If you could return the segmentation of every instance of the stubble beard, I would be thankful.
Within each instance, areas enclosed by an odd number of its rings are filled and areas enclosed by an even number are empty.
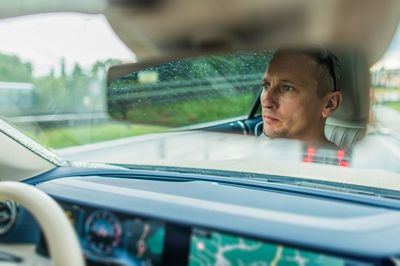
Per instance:
[[[288,135],[289,132],[285,129],[280,129],[276,130],[268,129],[268,127],[264,127],[263,131],[265,135],[272,139],[281,138],[291,138]]]

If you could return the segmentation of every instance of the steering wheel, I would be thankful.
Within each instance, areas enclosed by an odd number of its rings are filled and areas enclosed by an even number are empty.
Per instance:
[[[84,266],[85,264],[84,260],[76,234],[71,224],[61,208],[50,196],[31,185],[19,182],[3,181],[5,182],[0,182],[0,201],[11,200],[19,203],[29,211],[38,222],[44,233],[54,265],[59,266],[68,266],[72,265],[77,266]]]

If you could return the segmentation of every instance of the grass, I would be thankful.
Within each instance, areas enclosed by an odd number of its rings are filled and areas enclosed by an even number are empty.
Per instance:
[[[399,93],[400,91],[400,87],[394,88],[375,87],[373,89],[375,97],[379,97],[384,95],[386,94]],[[400,102],[387,102],[383,104],[395,110],[400,111]]]
[[[400,88],[390,88],[378,87],[374,87],[373,89],[375,96],[379,96],[384,94],[387,93],[399,92],[400,90]]]
[[[233,95],[222,97],[212,97],[204,99],[178,100],[173,103],[161,104],[144,105],[133,108],[127,114],[128,120],[132,121],[133,125],[115,123],[67,127],[40,128],[37,126],[33,128],[22,128],[23,132],[41,144],[54,149],[81,145],[145,134],[162,132],[169,128],[195,124],[199,123],[219,120],[238,116],[248,114],[255,97],[254,91],[239,95]],[[147,123],[163,126],[156,126],[144,125]]]
[[[136,125],[129,125],[113,123],[109,124],[90,125],[71,127],[61,127],[35,130],[29,129],[22,129],[22,131],[36,141],[45,146],[56,149],[99,142],[104,141],[152,133],[164,132],[167,128],[158,126]]]
[[[389,102],[391,103],[387,103],[386,105],[398,111],[400,111],[400,102]]]
[[[169,127],[176,127],[190,125],[207,122],[220,120],[248,114],[252,104],[256,97],[253,92],[249,92],[249,93],[224,97],[218,97],[201,99],[177,101],[172,104],[144,105],[137,108],[133,108],[128,112],[127,116],[129,120],[134,121],[138,123],[142,123],[146,121],[151,121],[155,124],[161,125],[165,125]]]

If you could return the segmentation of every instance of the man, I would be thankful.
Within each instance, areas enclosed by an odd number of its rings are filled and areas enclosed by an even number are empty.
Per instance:
[[[334,55],[327,51],[301,50],[289,50],[278,50],[275,54],[270,64],[267,68],[262,81],[263,89],[260,99],[261,101],[264,129],[264,134],[271,138],[282,138],[297,139],[315,147],[324,146],[333,147],[334,145],[325,138],[324,130],[326,118],[330,116],[339,106],[342,100],[342,95],[338,88],[339,75],[338,70],[337,59]]]

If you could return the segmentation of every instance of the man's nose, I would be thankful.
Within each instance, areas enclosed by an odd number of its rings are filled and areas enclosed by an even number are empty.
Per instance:
[[[261,103],[262,108],[271,109],[276,109],[278,106],[278,101],[276,92],[276,88],[275,88],[271,86],[268,90],[263,90],[260,97]]]

